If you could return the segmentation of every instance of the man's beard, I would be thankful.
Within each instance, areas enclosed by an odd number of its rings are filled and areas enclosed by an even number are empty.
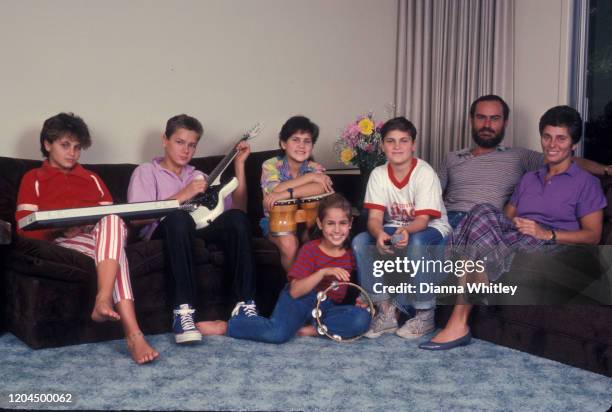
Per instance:
[[[503,141],[505,134],[505,127],[498,133],[500,134],[495,135],[495,131],[489,128],[484,127],[478,130],[472,129],[472,136],[474,141],[479,147],[488,148],[492,148],[497,146]],[[494,135],[492,137],[485,138],[479,137],[479,132],[486,131]]]

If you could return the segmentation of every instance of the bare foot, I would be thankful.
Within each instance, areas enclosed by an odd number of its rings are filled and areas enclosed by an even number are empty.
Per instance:
[[[227,328],[227,322],[220,320],[214,321],[204,321],[196,323],[196,328],[200,331],[201,335],[205,336],[214,335],[225,335]]]
[[[297,336],[317,336],[317,331],[315,327],[311,325],[307,325],[300,328],[297,333]]]
[[[449,327],[448,325],[435,335],[431,340],[432,342],[437,343],[444,343],[452,341],[460,338],[464,336],[468,333],[470,329],[467,325],[462,325],[453,327]]]
[[[141,364],[149,363],[158,357],[159,353],[152,347],[148,343],[145,339],[142,332],[137,332],[126,336],[127,346],[132,358],[136,363]]]
[[[112,321],[116,321],[120,320],[120,315],[116,312],[113,309],[112,301],[108,301],[100,298],[96,298],[95,305],[91,315],[92,320],[96,322]]]

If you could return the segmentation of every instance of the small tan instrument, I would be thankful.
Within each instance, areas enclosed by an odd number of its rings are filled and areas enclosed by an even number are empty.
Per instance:
[[[291,199],[276,201],[269,214],[269,226],[271,236],[281,236],[291,234],[296,234],[298,223],[305,223],[308,230],[315,224],[320,200],[332,194],[333,193],[325,193],[319,195],[311,196],[298,199]]]

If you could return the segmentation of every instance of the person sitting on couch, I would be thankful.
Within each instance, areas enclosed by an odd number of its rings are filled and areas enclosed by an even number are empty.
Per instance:
[[[386,164],[377,167],[372,171],[367,184],[364,206],[368,210],[367,231],[358,234],[351,243],[357,264],[357,273],[360,284],[369,292],[374,292],[375,284],[379,281],[372,271],[375,257],[393,256],[397,258],[404,257],[415,260],[432,258],[437,245],[442,245],[451,231],[442,199],[442,192],[439,180],[433,168],[426,162],[414,156],[416,146],[417,130],[413,123],[404,117],[397,117],[387,121],[381,128],[382,148],[387,160]],[[435,297],[423,293],[390,295],[386,293],[374,293],[371,298],[376,302],[377,312],[365,337],[377,338],[386,333],[394,333],[406,339],[415,339],[434,330]],[[428,283],[434,280],[434,274],[423,271],[414,278],[415,283]],[[400,313],[411,314],[410,306],[415,309],[415,315],[409,319],[398,330],[398,317]]]
[[[449,223],[454,230],[473,207],[479,204],[488,203],[500,209],[504,207],[524,173],[534,171],[544,165],[543,153],[519,147],[507,147],[503,145],[505,132],[509,122],[510,110],[508,104],[498,95],[484,95],[473,101],[469,110],[469,121],[471,126],[472,146],[447,154],[437,171],[444,195],[444,202],[448,212]],[[579,167],[595,175],[608,175],[612,170],[612,166],[605,165],[580,157],[573,158]]]
[[[527,252],[547,247],[552,248],[557,244],[598,244],[602,234],[603,209],[607,203],[598,179],[579,167],[571,156],[582,135],[582,119],[576,110],[567,106],[557,106],[548,110],[540,119],[539,130],[546,164],[535,171],[526,173],[519,182],[504,212],[490,204],[476,205],[452,234],[449,247],[460,248],[464,258],[475,260],[486,259],[485,271],[489,281],[494,281],[510,268],[512,253],[519,251]],[[421,344],[420,348],[430,350],[444,350],[468,344],[471,336],[467,321],[472,305],[464,304],[461,295],[446,326],[429,341]]]
[[[293,234],[272,235],[270,231],[269,212],[277,201],[297,199],[332,192],[332,182],[330,177],[326,175],[324,167],[310,158],[319,134],[319,127],[305,116],[294,116],[286,121],[279,134],[279,146],[284,154],[266,160],[262,165],[261,185],[263,193],[263,207],[266,216],[261,219],[260,224],[263,233],[279,250],[283,269],[288,273],[293,264],[298,252],[300,241],[306,241],[307,233],[301,233],[302,240]]]
[[[177,199],[181,204],[206,191],[208,184],[205,175],[189,164],[194,154],[203,131],[202,125],[196,118],[183,114],[169,118],[161,140],[165,155],[137,167],[132,174],[128,190],[128,202],[134,202]],[[172,287],[173,315],[173,328],[176,343],[199,341],[202,335],[223,334],[226,328],[226,322],[219,320],[194,323],[195,305],[198,294],[193,264],[193,245],[196,234],[196,224],[188,211],[178,210],[157,221],[150,223],[139,232],[143,239],[165,239],[166,274]],[[249,220],[245,212],[247,203],[246,192],[245,162],[250,153],[250,145],[245,141],[237,145],[238,153],[234,161],[235,175],[239,182],[231,197],[225,198],[225,211],[208,226],[198,231],[197,235],[208,241],[220,241],[225,255],[225,272],[233,280],[231,292],[234,304],[239,301],[253,300],[255,296],[255,267],[251,250],[251,233]]]
[[[107,188],[98,175],[82,167],[78,162],[81,152],[91,146],[91,139],[87,125],[80,117],[70,113],[61,113],[45,120],[40,136],[40,150],[46,159],[41,167],[29,171],[22,178],[17,198],[16,221],[36,211],[106,205],[112,204],[113,200]],[[96,322],[120,320],[124,330],[129,351],[135,362],[142,364],[152,361],[160,355],[147,343],[140,329],[136,318],[128,264],[124,248],[127,237],[127,227],[117,215],[110,215],[103,218],[95,225],[19,232],[21,236],[50,241],[60,246],[75,250],[94,259],[96,266],[98,289],[91,317]]]

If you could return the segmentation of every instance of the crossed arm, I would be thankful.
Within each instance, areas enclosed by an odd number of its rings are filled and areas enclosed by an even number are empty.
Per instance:
[[[272,192],[264,195],[263,203],[266,210],[270,210],[276,201],[290,199],[291,195],[287,189],[293,189],[293,198],[301,198],[311,196],[333,191],[331,178],[324,173],[310,172],[296,178],[282,182],[275,186]]]
[[[581,229],[574,231],[569,231],[555,230],[556,242],[560,244],[586,244],[595,245],[599,243],[602,231],[603,213],[601,209],[579,218]],[[529,235],[541,240],[551,240],[553,231],[545,229],[536,222],[530,219],[522,218],[516,216],[516,207],[511,204],[507,204],[504,210],[505,215],[512,220],[518,231],[523,234]]]

